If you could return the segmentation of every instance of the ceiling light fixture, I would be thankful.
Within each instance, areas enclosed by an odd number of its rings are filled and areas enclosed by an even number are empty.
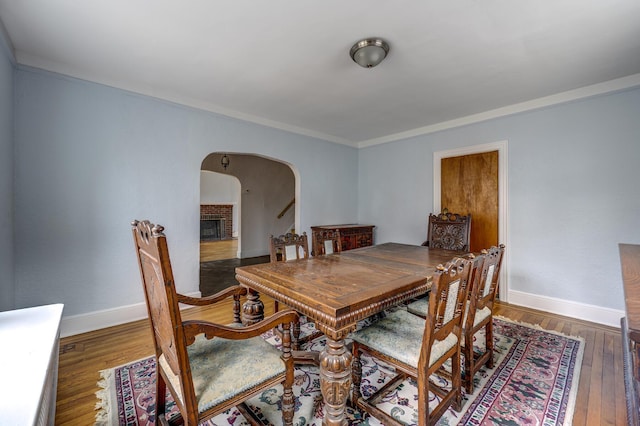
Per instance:
[[[384,60],[389,51],[389,45],[381,39],[372,38],[370,39],[364,39],[354,44],[350,51],[350,55],[354,62],[363,67],[368,68],[374,67]]]

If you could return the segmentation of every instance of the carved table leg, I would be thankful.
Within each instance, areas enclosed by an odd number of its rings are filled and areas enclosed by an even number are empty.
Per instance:
[[[245,326],[254,324],[264,319],[264,303],[260,300],[259,293],[252,289],[248,289],[247,299],[243,305],[242,310],[242,322]]]
[[[327,336],[327,342],[325,348],[320,354],[320,385],[325,405],[325,416],[323,420],[323,426],[340,426],[348,424],[345,414],[345,407],[351,383],[351,362],[352,356],[350,352],[345,349],[344,339],[334,340]]]

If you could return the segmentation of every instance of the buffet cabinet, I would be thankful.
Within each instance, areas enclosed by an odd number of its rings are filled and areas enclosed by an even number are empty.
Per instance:
[[[374,245],[373,232],[374,225],[352,224],[344,224],[340,225],[323,225],[311,227],[312,235],[312,255],[320,252],[320,245],[322,245],[322,233],[329,231],[339,231],[340,235],[341,251],[351,250],[362,247],[370,246]]]
[[[628,425],[640,425],[640,419],[640,245],[628,244],[619,244],[620,255],[625,302],[625,317],[621,319],[623,354],[623,367],[626,398]]]

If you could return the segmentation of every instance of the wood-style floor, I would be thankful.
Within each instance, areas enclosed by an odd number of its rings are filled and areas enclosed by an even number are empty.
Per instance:
[[[228,259],[232,259],[237,257],[238,239],[227,239],[229,240],[212,241],[200,242],[200,262],[205,262]]]
[[[496,314],[524,323],[537,324],[546,329],[584,337],[586,344],[581,371],[573,424],[578,425],[626,425],[625,395],[623,377],[621,335],[619,329],[498,302]],[[56,425],[94,425],[97,385],[100,370],[110,368],[152,355],[154,350],[148,320],[135,322],[61,339],[57,398]],[[196,307],[183,312],[184,319],[199,318],[221,323],[232,322],[232,310],[230,302],[214,309]],[[273,301],[263,296],[266,315],[273,313]]]

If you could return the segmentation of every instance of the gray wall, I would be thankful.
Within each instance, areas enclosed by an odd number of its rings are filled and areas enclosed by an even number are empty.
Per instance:
[[[65,303],[65,317],[143,303],[143,297],[128,224],[133,218],[149,218],[166,226],[178,288],[183,293],[198,291],[198,212],[201,161],[210,153],[221,151],[262,155],[292,165],[299,185],[300,233],[315,224],[360,222],[376,224],[376,240],[421,243],[426,234],[426,216],[432,209],[432,156],[434,151],[507,140],[509,155],[508,229],[509,283],[511,290],[606,308],[624,308],[617,248],[619,242],[640,243],[640,229],[636,226],[640,210],[639,162],[640,158],[640,90],[629,90],[359,150],[236,120],[115,89],[25,67],[12,68],[10,54],[0,56],[0,187],[2,228],[0,232],[1,299],[3,308],[31,306],[57,302]]]
[[[187,293],[198,291],[200,171],[201,161],[212,152],[247,152],[280,160],[297,169],[300,188],[300,231],[310,232],[309,226],[326,222],[354,222],[357,217],[357,149],[260,126],[103,86],[25,67],[18,67],[15,76],[15,163],[16,303],[19,307],[56,302],[65,303],[65,317],[144,302],[129,226],[130,220],[148,218],[165,226],[178,290]],[[326,173],[327,164],[331,164],[332,173]]]
[[[418,244],[426,237],[426,217],[433,207],[433,152],[508,140],[508,217],[509,289],[517,291],[612,309],[624,309],[617,243],[640,243],[640,89],[574,102],[387,144],[361,149],[359,155],[359,221],[376,224],[377,242],[395,241]]]
[[[14,269],[13,246],[14,215],[13,208],[13,108],[13,87],[14,71],[13,58],[3,34],[0,22],[0,272],[0,311],[8,310],[14,308]]]

